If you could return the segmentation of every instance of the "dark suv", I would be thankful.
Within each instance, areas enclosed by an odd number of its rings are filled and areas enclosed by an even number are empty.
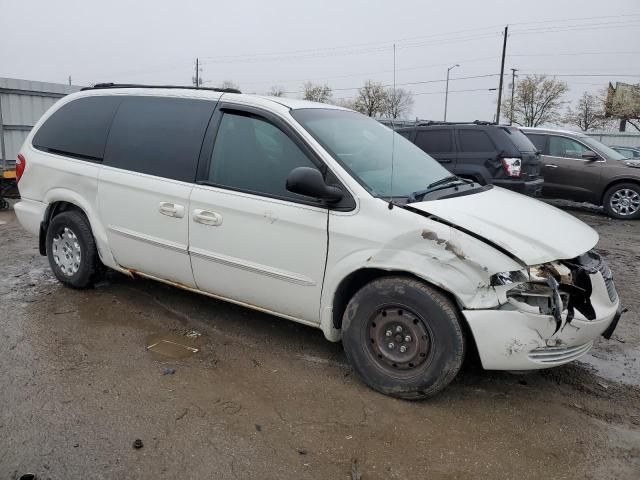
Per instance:
[[[397,131],[439,162],[454,174],[484,184],[492,184],[532,196],[539,196],[542,189],[543,179],[540,173],[540,162],[536,147],[531,142],[518,128],[483,122],[457,123],[423,122],[410,127],[399,128]]]

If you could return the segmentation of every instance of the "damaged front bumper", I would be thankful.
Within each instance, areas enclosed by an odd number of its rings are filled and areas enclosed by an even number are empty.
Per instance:
[[[545,368],[559,365],[575,360],[589,351],[597,337],[603,335],[608,339],[616,326],[622,311],[610,270],[595,252],[589,252],[582,256],[564,263],[567,269],[550,267],[550,273],[545,277],[538,267],[533,267],[530,276],[535,281],[524,288],[515,285],[505,295],[503,304],[498,309],[486,310],[463,310],[477,346],[482,364],[485,369],[505,370],[525,370]],[[548,298],[548,305],[543,304]]]

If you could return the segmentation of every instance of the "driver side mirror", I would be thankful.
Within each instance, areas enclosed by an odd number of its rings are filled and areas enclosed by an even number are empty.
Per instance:
[[[591,161],[596,161],[600,159],[600,157],[594,152],[590,150],[588,150],[583,152],[581,156],[584,160]]]
[[[340,201],[343,197],[343,193],[339,188],[332,186],[326,184],[320,171],[314,168],[308,167],[297,167],[290,172],[286,179],[286,189],[290,192],[327,201],[332,203]]]

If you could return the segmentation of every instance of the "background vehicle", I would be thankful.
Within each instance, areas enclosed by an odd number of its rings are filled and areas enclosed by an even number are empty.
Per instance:
[[[35,126],[18,154],[17,171],[21,200],[14,208],[21,225],[39,236],[40,250],[61,282],[77,289],[91,286],[106,266],[131,276],[146,277],[322,329],[328,340],[342,340],[348,361],[369,386],[384,393],[405,398],[426,398],[442,390],[458,373],[470,341],[475,343],[485,369],[538,369],[566,363],[587,352],[598,335],[610,335],[619,317],[619,301],[605,262],[592,250],[598,239],[596,232],[571,216],[548,205],[505,190],[460,180],[410,142],[368,117],[339,107],[290,99],[272,99],[206,89],[101,85],[62,99]],[[568,297],[577,294],[575,316],[569,314]],[[575,328],[561,328],[569,321]]]
[[[579,132],[536,128],[522,128],[523,132],[528,136],[542,154],[542,172],[544,179],[543,196],[591,203],[603,206],[606,213],[615,218],[635,219],[640,217],[640,162],[627,159],[615,150],[588,136]]]
[[[437,160],[451,172],[461,177],[475,181],[483,185],[492,184],[532,196],[538,196],[541,192],[543,180],[540,174],[540,162],[534,146],[516,127],[497,125],[485,122],[463,123],[423,122],[413,126],[396,129],[399,133]]]
[[[640,148],[623,146],[612,146],[611,148],[621,154],[626,158],[640,158]]]

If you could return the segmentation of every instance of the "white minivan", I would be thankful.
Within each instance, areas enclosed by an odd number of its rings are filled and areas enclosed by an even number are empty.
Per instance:
[[[320,328],[329,341],[342,341],[348,361],[370,387],[392,396],[413,399],[435,395],[456,377],[466,352],[475,344],[484,369],[524,370],[550,367],[569,362],[588,352],[599,335],[610,336],[622,312],[610,270],[594,249],[599,238],[596,232],[569,214],[522,195],[457,178],[412,143],[374,120],[344,108],[285,98],[269,98],[218,90],[103,84],[63,98],[44,115],[26,139],[18,157],[17,170],[21,200],[14,208],[21,224],[39,238],[40,250],[61,282],[75,288],[90,287],[106,266],[128,275],[146,277]]]

